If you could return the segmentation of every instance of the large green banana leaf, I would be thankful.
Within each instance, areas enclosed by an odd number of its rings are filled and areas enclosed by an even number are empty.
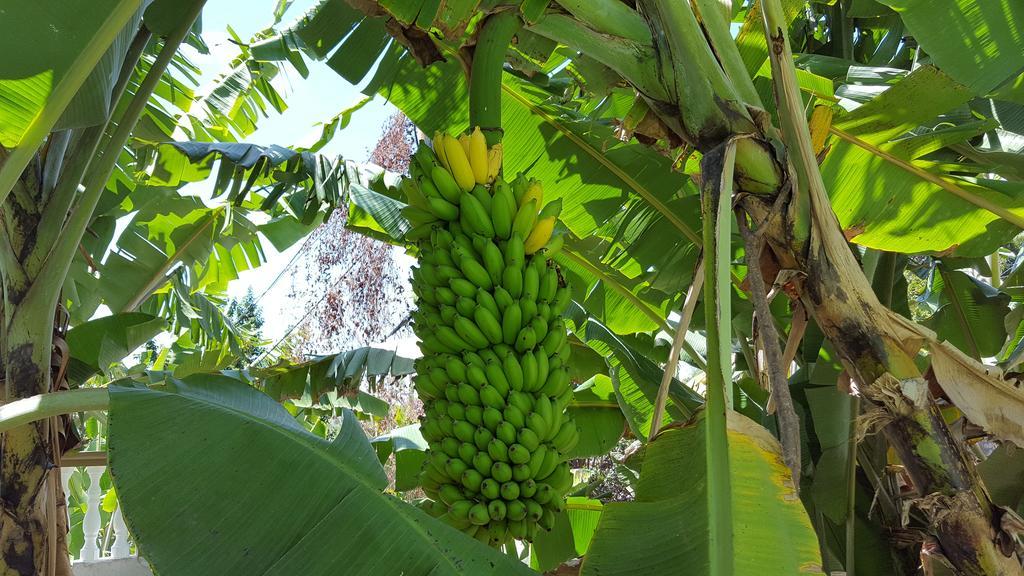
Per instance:
[[[665,430],[647,446],[634,502],[610,503],[605,506],[581,572],[582,576],[617,575],[686,574],[696,576],[706,574],[713,543],[709,536],[709,500],[715,497],[714,486],[708,486],[705,462],[705,420],[702,415],[684,426]],[[764,429],[737,413],[730,413],[728,432],[734,575],[789,576],[800,574],[823,574],[817,538],[784,464],[776,440]]]
[[[952,76],[979,95],[984,95],[1022,73],[1021,56],[1024,52],[1024,32],[1019,24],[1024,18],[1024,6],[1014,0],[879,0],[900,14],[908,29],[933,61]]]
[[[151,388],[123,380],[111,386],[109,453],[111,471],[127,522],[142,554],[161,576],[232,575],[318,576],[339,574],[377,576],[496,575],[535,574],[524,564],[476,541],[381,490],[387,485],[387,478],[375,452],[352,414],[345,414],[339,436],[331,443],[307,432],[274,400],[239,381],[223,376],[199,375],[183,380],[172,379]]]
[[[838,118],[834,124],[836,129],[859,140],[857,144],[841,138],[833,138],[820,167],[836,213],[848,236],[858,243],[876,249],[911,253],[928,251],[941,252],[955,251],[960,256],[988,255],[1018,234],[1024,218],[1024,206],[1019,197],[951,175],[928,159],[928,154],[949,145],[963,142],[992,127],[965,113],[963,120],[958,116],[972,96],[967,88],[932,66],[922,66],[861,107]],[[941,176],[963,192],[958,195],[923,179],[921,172]],[[954,122],[968,129],[953,131],[947,128]]]
[[[7,56],[0,67],[0,146],[15,150],[0,166],[0,199],[5,199],[14,182],[46,135],[55,127],[87,126],[103,121],[111,104],[109,94],[116,77],[120,62],[142,17],[141,0],[104,0],[98,3],[79,0],[54,6],[45,3],[8,1],[0,4],[3,18],[0,22],[0,48]]]

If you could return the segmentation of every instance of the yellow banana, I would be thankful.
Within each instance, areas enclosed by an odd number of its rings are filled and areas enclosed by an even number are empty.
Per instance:
[[[473,173],[477,184],[489,184],[488,175],[489,163],[486,139],[478,125],[469,137],[468,156]]]
[[[449,170],[452,174],[456,182],[462,191],[467,192],[471,191],[476,182],[466,154],[461,145],[456,138],[450,135],[444,135],[444,142],[445,155],[449,164]]]
[[[501,143],[498,143],[491,147],[488,151],[487,183],[493,183],[497,178],[501,170],[503,155],[503,147]]]
[[[528,184],[519,203],[521,207],[535,198],[537,206],[543,206],[543,192],[541,182],[535,179],[531,179]]]
[[[552,217],[548,217],[538,220],[524,243],[525,254],[532,254],[536,252],[546,245],[552,236],[556,218]]]
[[[470,157],[470,136],[467,134],[463,134],[456,137],[468,159]]]
[[[439,131],[435,131],[433,141],[434,152],[441,164],[444,168],[450,170],[444,148],[444,135]]]
[[[815,155],[820,154],[824,148],[829,132],[832,123],[833,111],[830,106],[815,106],[809,124],[810,133],[812,142],[812,147]]]

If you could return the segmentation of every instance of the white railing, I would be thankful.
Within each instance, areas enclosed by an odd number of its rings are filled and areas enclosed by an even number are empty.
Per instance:
[[[105,514],[103,508],[104,500],[107,495],[102,482],[106,470],[104,453],[82,453],[73,456],[62,463],[61,474],[65,494],[68,498],[69,506],[85,507],[82,523],[84,542],[79,550],[69,550],[73,562],[88,562],[106,559],[127,558],[133,556],[130,536],[119,505],[115,500],[115,507],[112,513]],[[72,478],[74,477],[78,490],[85,489],[84,500],[73,496]],[[69,526],[74,522],[69,517]],[[76,510],[74,517],[80,513]]]

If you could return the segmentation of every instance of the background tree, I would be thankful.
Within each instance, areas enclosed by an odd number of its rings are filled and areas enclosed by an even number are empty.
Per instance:
[[[227,308],[227,315],[234,326],[236,333],[241,333],[239,345],[241,352],[234,365],[237,369],[252,365],[264,352],[262,329],[264,322],[262,310],[251,287],[249,287],[243,297],[239,299],[232,298],[229,302]]]

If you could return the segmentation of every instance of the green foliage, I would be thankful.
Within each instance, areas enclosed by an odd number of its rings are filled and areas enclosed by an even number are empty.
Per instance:
[[[204,375],[148,387],[124,381],[111,386],[112,411],[119,416],[110,436],[110,462],[131,532],[146,537],[146,558],[160,574],[251,574],[273,566],[283,574],[334,574],[342,564],[347,574],[531,574],[525,566],[440,523],[415,507],[381,492],[388,482],[376,454],[351,414],[344,415],[339,437],[329,442],[307,432],[274,400],[239,381],[222,376]],[[188,454],[191,462],[187,476],[177,475],[179,461],[172,454]],[[203,539],[178,528],[183,525],[204,526],[208,532]],[[171,418],[178,433],[168,434],[153,425]],[[255,506],[240,506],[236,496],[241,488]],[[172,475],[178,482],[163,481]]]
[[[467,126],[467,89],[461,57],[470,53],[479,10],[492,10],[494,2],[383,1],[370,17],[343,0],[324,0],[296,24],[244,39],[231,35],[239,53],[210,89],[199,92],[195,67],[179,53],[158,79],[128,140],[112,144],[116,165],[86,220],[69,269],[48,277],[71,314],[69,377],[72,383],[129,372],[153,386],[114,385],[112,464],[139,546],[162,574],[265,572],[328,573],[342,563],[358,574],[403,567],[415,573],[530,573],[522,564],[479,546],[382,492],[382,463],[394,454],[396,491],[415,491],[426,447],[416,425],[397,428],[366,443],[349,409],[367,418],[387,417],[392,407],[358,388],[361,381],[412,374],[412,361],[386,349],[361,348],[292,365],[250,366],[261,354],[259,309],[252,295],[226,304],[222,294],[240,272],[262,264],[264,237],[280,251],[302,239],[337,207],[346,212],[348,229],[395,244],[406,243],[405,197],[382,170],[316,154],[377,93],[399,107],[426,133]],[[1015,235],[1021,231],[1024,124],[1019,7],[1010,0],[858,0],[834,3],[779,2],[796,56],[796,79],[806,107],[829,106],[836,114],[819,156],[826,189],[846,237],[864,249],[865,270],[878,250],[909,254],[876,289],[893,310],[916,318],[974,359],[1015,367],[1022,354],[1022,285]],[[581,427],[575,457],[605,454],[625,435],[645,439],[666,355],[663,340],[702,251],[699,199],[700,157],[632,86],[652,79],[655,57],[626,66],[607,58],[625,36],[636,54],[651,54],[646,22],[629,3],[523,2],[526,25],[509,51],[500,89],[507,173],[541,178],[564,207],[557,227],[566,242],[557,260],[574,288],[571,378],[581,383],[567,408]],[[162,41],[149,41],[130,65],[124,97],[114,89],[141,22],[161,38],[180,28],[187,6],[158,0],[143,11],[130,2],[71,3],[54,12],[29,3],[7,3],[0,43],[17,56],[0,67],[0,192],[8,216],[23,167],[35,166],[48,188],[17,190],[19,206],[37,205],[45,250],[65,236],[68,207],[80,205],[93,143],[110,133],[156,63]],[[868,575],[905,573],[900,554],[882,535],[903,526],[901,493],[886,469],[887,444],[876,436],[851,449],[851,399],[834,388],[842,368],[811,320],[790,381],[801,415],[804,456],[803,501],[819,536],[816,543],[780,472],[776,448],[759,427],[729,432],[736,571],[789,574],[819,569],[818,544],[826,569]],[[703,395],[673,378],[664,423],[688,423],[646,446],[636,503],[607,505],[575,497],[535,543],[530,565],[542,570],[587,553],[584,573],[656,572],[686,565],[699,572],[711,552],[703,471],[716,454],[704,453]],[[307,56],[364,85],[368,98],[324,121],[321,139],[309,149],[246,143],[261,118],[288,105],[273,84],[287,65],[305,78]],[[731,51],[716,11],[688,41],[704,50],[708,41],[731,74],[747,102],[763,101],[766,122],[778,121],[760,3],[735,2],[732,15],[738,52]],[[731,350],[737,408],[772,429],[776,424],[752,361],[753,336],[744,289],[718,288],[734,312]],[[1003,447],[979,467],[995,503],[1020,510],[1020,455]],[[703,369],[708,322],[699,314],[686,338],[683,361]],[[672,63],[665,52],[656,77],[668,83],[693,77],[693,62]],[[1014,248],[1000,287],[979,257]],[[724,248],[717,255],[737,285],[745,272],[741,251]],[[795,330],[794,312],[779,295],[774,309],[784,337]],[[212,203],[180,193],[182,185],[212,180]],[[30,272],[48,253],[14,262],[2,251],[5,282],[22,263]],[[72,547],[81,546],[81,505],[72,505]],[[68,179],[66,202],[46,203],[53,183]],[[211,528],[200,541],[179,529],[182,522]],[[145,342],[142,365],[126,369],[121,363]],[[198,21],[184,41],[205,50]],[[152,339],[163,330],[174,342],[161,350]],[[80,504],[83,485],[76,475],[70,501]],[[279,1],[272,16],[276,27],[290,2]],[[910,529],[927,530],[927,520],[910,514]],[[48,306],[34,324],[49,325],[53,310]],[[46,162],[32,160],[45,137]],[[239,505],[239,485],[254,499]],[[339,440],[326,442],[341,417]],[[103,304],[115,314],[93,318]],[[950,23],[972,34],[950,34]]]

